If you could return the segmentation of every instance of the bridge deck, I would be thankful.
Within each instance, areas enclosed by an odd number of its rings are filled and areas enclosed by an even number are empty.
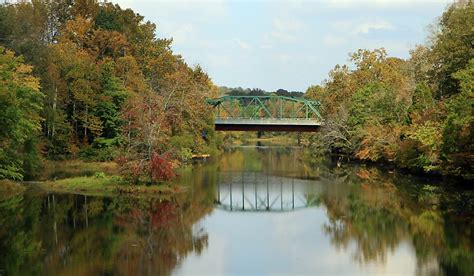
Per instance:
[[[313,119],[283,119],[276,118],[272,119],[215,119],[215,130],[234,131],[276,131],[313,132],[318,131],[322,124],[318,121]]]

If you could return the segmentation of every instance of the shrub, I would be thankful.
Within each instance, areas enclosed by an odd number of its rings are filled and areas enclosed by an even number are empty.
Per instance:
[[[157,152],[153,152],[150,160],[140,159],[142,160],[130,160],[126,158],[128,157],[121,156],[116,159],[117,164],[120,166],[120,172],[124,177],[126,179],[136,184],[142,180],[146,179],[153,183],[157,181],[166,181],[170,180],[176,176],[173,170],[173,166],[172,159],[170,154],[158,154]]]

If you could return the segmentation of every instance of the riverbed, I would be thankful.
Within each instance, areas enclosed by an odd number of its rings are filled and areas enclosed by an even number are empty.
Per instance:
[[[73,275],[115,274],[126,275],[350,275],[471,275],[474,271],[473,193],[469,190],[461,190],[453,184],[357,164],[345,164],[324,159],[316,160],[302,148],[285,146],[245,146],[228,149],[219,156],[179,170],[176,183],[187,187],[186,192],[164,197],[139,198],[123,196],[107,197],[52,193],[31,185],[23,192],[0,198],[0,275],[22,274]]]

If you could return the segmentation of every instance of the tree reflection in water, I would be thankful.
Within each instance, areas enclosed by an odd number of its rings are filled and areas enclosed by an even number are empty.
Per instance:
[[[189,252],[200,252],[207,246],[208,238],[204,229],[192,227],[196,222],[210,211],[212,205],[183,204],[183,199],[174,198],[169,199],[108,198],[73,195],[65,195],[43,194],[42,198],[36,195],[25,199],[25,195],[17,195],[1,202],[0,207],[1,227],[0,238],[1,242],[0,253],[2,262],[0,268],[14,274],[35,274],[45,270],[50,274],[59,274],[63,275],[99,273],[112,274],[122,273],[134,275],[139,274],[161,275],[170,273]]]
[[[428,274],[444,272],[448,274],[468,275],[474,271],[473,236],[471,232],[473,228],[472,210],[460,210],[452,207],[460,202],[453,202],[452,198],[446,198],[441,190],[434,193],[431,186],[415,183],[411,178],[396,174],[384,174],[376,168],[369,169],[351,166],[346,168],[338,168],[339,171],[344,170],[342,176],[334,178],[326,185],[327,189],[322,198],[322,204],[326,206],[329,222],[323,226],[325,232],[330,238],[333,245],[337,248],[346,250],[355,245],[353,249],[354,258],[362,263],[385,263],[388,254],[392,253],[403,243],[412,244],[415,250],[417,261],[417,274]],[[450,197],[454,191],[450,191]]]
[[[261,202],[290,211],[300,205],[292,196],[305,195],[301,206],[323,210],[326,216],[321,223],[323,240],[329,240],[334,249],[352,254],[354,262],[364,266],[375,264],[383,266],[401,246],[405,246],[415,255],[417,266],[416,274],[471,275],[474,270],[473,196],[471,191],[454,190],[446,183],[438,187],[427,180],[358,165],[335,165],[327,160],[314,158],[311,154],[297,149],[255,148],[234,150],[222,154],[217,160],[183,169],[180,173],[180,183],[190,183],[188,192],[167,198],[100,197],[66,194],[49,194],[34,190],[2,197],[0,201],[0,274],[5,271],[9,274],[59,274],[63,275],[108,274],[129,274],[164,275],[171,274],[191,254],[207,253],[212,233],[206,231],[202,219],[213,212],[219,189],[229,189],[231,181],[241,192],[237,195],[240,209],[262,209]],[[281,217],[273,216],[272,224],[264,225],[264,219],[259,227],[264,231],[274,231],[275,223],[284,223],[285,213]],[[303,227],[316,218],[312,216],[313,212],[302,212],[295,222]],[[310,244],[309,249],[321,250],[320,244]],[[298,241],[304,243],[314,238],[304,236]],[[263,185],[267,180],[275,186],[268,189]],[[255,225],[243,225],[243,229],[252,229]],[[277,202],[272,205],[273,199],[284,194]],[[309,156],[314,162],[305,161]],[[310,233],[319,233],[317,229]]]

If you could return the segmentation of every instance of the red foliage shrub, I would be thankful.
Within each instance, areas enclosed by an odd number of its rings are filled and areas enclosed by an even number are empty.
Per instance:
[[[141,176],[150,178],[151,182],[158,181],[165,181],[170,180],[176,176],[173,170],[172,157],[168,154],[160,154],[153,152],[151,157],[148,162],[146,160],[130,160],[126,157],[120,155],[116,160],[117,164],[119,165],[121,174],[128,179],[132,181],[137,184]]]
[[[152,156],[149,163],[149,168],[151,176],[152,181],[161,180],[169,180],[175,177],[175,174],[173,170],[173,166],[168,155],[165,154],[161,155],[155,152],[153,152]]]
[[[129,159],[124,156],[118,156],[115,161],[119,165],[120,169],[120,173],[127,179],[133,181],[134,184],[138,183],[139,179],[140,176],[144,173],[145,169],[142,162],[135,160],[130,161]]]

